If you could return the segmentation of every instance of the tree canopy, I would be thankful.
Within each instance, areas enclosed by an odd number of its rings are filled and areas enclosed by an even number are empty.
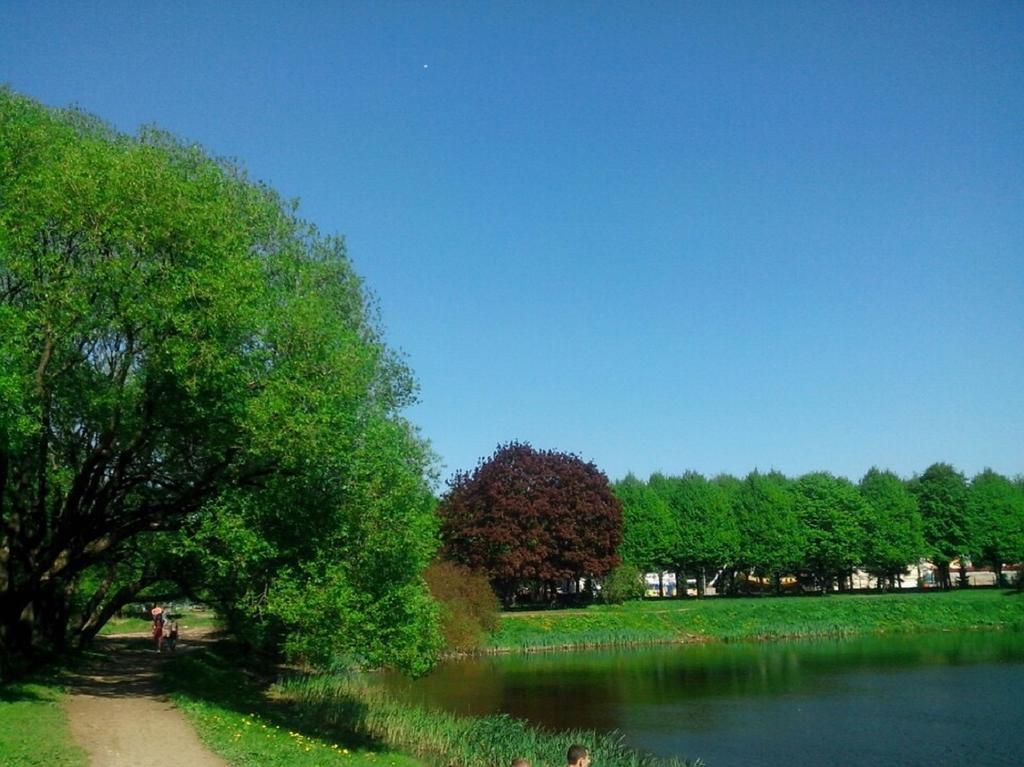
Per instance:
[[[679,545],[677,524],[668,505],[647,483],[642,482],[632,474],[614,485],[615,496],[621,501],[623,513],[623,535],[619,550],[622,561],[635,566],[642,572],[659,572],[667,569],[675,562]]]
[[[439,506],[444,557],[488,574],[498,593],[508,602],[523,583],[551,584],[559,580],[604,575],[618,564],[617,550],[622,536],[622,509],[605,476],[595,465],[573,455],[555,451],[537,450],[524,443],[513,442],[499,447],[491,457],[481,462],[472,473],[457,472]]]
[[[794,572],[799,567],[805,540],[793,505],[792,482],[779,472],[761,473],[755,470],[749,474],[735,496],[736,514],[742,542],[739,554],[741,566],[763,576],[769,576],[777,583],[783,574]]]
[[[735,517],[732,513],[726,491],[718,484],[709,481],[698,473],[690,471],[679,477],[668,477],[658,474],[652,475],[649,481],[651,487],[666,503],[671,511],[676,530],[676,544],[671,562],[679,572],[692,572],[696,574],[698,596],[703,595],[706,572],[734,562],[738,553],[739,533]]]
[[[869,507],[865,530],[866,542],[864,566],[878,577],[886,580],[890,586],[895,586],[909,564],[920,559],[926,550],[923,531],[923,523],[916,499],[901,479],[891,472],[873,468],[865,474],[859,485],[859,489]]]
[[[0,90],[0,658],[59,643],[167,577],[220,603],[249,634],[312,659],[343,654],[422,669],[436,646],[435,614],[420,575],[433,548],[433,502],[428,483],[430,452],[399,413],[415,396],[410,372],[383,344],[374,308],[339,239],[322,236],[269,188],[249,181],[240,169],[153,129],[128,137],[79,112],[50,110],[7,90]]]
[[[824,472],[817,472],[802,476],[793,485],[794,506],[797,518],[803,529],[803,550],[800,562],[810,570],[817,585],[824,590],[830,590],[833,582],[843,583],[845,575],[865,560],[866,540],[866,522],[869,510],[866,502],[851,482]]]
[[[937,463],[928,467],[923,474],[911,481],[909,487],[917,499],[923,521],[925,539],[929,549],[928,554],[936,563],[939,569],[941,585],[946,588],[950,587],[949,565],[952,560],[967,555],[969,547],[967,537],[966,521],[967,507],[967,483],[964,475],[947,463]]]
[[[973,561],[992,567],[997,577],[997,581],[1002,581],[1003,563],[1024,561],[1024,488],[990,469],[986,469],[972,479],[968,490],[966,530],[969,548]]]

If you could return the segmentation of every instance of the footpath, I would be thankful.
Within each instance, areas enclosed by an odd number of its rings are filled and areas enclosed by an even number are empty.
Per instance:
[[[72,737],[87,753],[92,767],[165,767],[170,764],[192,767],[227,767],[227,763],[213,754],[200,740],[181,712],[175,708],[160,686],[160,669],[167,656],[156,652],[145,634],[138,633],[95,638],[95,647],[101,655],[84,664],[69,679],[65,705]],[[198,632],[179,643],[177,652],[185,652],[210,639]]]

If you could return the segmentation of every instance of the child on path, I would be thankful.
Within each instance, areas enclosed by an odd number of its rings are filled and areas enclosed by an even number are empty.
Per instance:
[[[178,622],[174,620],[167,623],[166,643],[169,651],[173,653],[175,650],[178,638]]]

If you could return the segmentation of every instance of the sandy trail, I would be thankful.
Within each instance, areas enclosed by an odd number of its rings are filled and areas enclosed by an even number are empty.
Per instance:
[[[227,767],[226,762],[213,755],[200,740],[181,712],[174,708],[160,687],[159,670],[165,656],[155,652],[145,634],[97,637],[96,646],[105,656],[85,665],[69,679],[69,692],[65,705],[73,739],[88,753],[92,767],[165,767],[170,764],[192,767]],[[205,638],[191,635],[180,644],[177,652],[187,652],[190,645]]]

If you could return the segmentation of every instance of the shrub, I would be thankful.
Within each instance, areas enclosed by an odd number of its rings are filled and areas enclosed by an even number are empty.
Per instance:
[[[499,604],[486,575],[450,561],[436,560],[425,571],[424,576],[432,596],[440,606],[442,631],[446,649],[450,651],[465,652],[479,649],[485,636],[497,629]]]
[[[604,581],[601,593],[603,601],[614,604],[620,604],[626,601],[641,599],[645,593],[644,574],[636,566],[626,563],[614,569]]]

